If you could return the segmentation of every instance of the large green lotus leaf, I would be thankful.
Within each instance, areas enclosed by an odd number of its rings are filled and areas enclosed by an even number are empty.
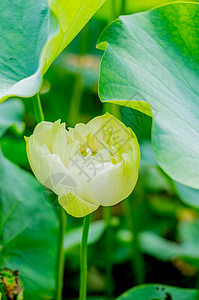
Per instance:
[[[0,36],[0,103],[11,96],[30,97],[37,93],[40,89],[42,82],[42,76],[47,70],[54,60],[79,32],[103,3],[105,0],[50,0],[48,5],[48,0],[30,0],[26,1],[8,0],[0,2],[0,21],[1,25]]]
[[[6,267],[12,270],[19,270],[24,289],[24,299],[35,300],[50,299],[54,300],[56,268],[56,255],[58,243],[57,237],[58,235],[58,221],[54,209],[44,197],[43,189],[33,176],[13,164],[3,157],[2,153],[0,153],[0,245],[0,268]]]
[[[41,64],[44,74],[48,68],[52,63],[55,59],[63,50],[74,38],[86,24],[90,19],[93,15],[106,0],[75,0],[50,0],[50,5],[52,13],[51,18],[51,34],[55,34],[46,44],[43,51],[40,64]],[[56,19],[53,17],[56,16]]]
[[[35,94],[40,88],[42,81],[41,71],[38,70],[40,54],[47,38],[49,15],[48,1],[44,0],[40,1],[36,0],[21,1],[13,0],[6,0],[0,2],[0,23],[1,25],[0,36],[0,102],[1,102],[10,96],[17,96],[28,97]]]
[[[101,66],[99,94],[102,101],[107,101],[128,106],[139,110],[149,115],[153,115],[152,142],[157,161],[167,174],[180,183],[195,188],[199,188],[199,99],[199,66],[198,62],[199,52],[199,37],[198,33],[199,19],[199,9],[198,4],[171,4],[148,12],[122,17],[108,27],[102,35],[99,42],[99,48],[106,50]]]
[[[142,285],[129,290],[122,295],[116,300],[133,300],[131,299],[140,300],[164,300],[168,299],[177,300],[198,300],[199,298],[199,290],[185,289],[168,286],[156,284],[152,284],[150,285]]]
[[[2,103],[0,105],[0,138],[10,127],[13,129],[19,134],[23,132],[24,128],[24,124],[22,121],[22,119],[24,111],[24,106],[22,102],[18,99],[13,99],[8,102]]]

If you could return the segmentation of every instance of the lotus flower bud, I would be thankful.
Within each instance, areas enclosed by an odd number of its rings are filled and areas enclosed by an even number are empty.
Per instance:
[[[34,174],[41,184],[50,189],[58,195],[58,200],[61,206],[71,215],[77,217],[82,217],[91,213],[96,210],[99,206],[113,206],[129,196],[133,190],[137,181],[140,162],[140,150],[136,136],[130,128],[126,128],[124,124],[110,114],[106,114],[95,118],[86,124],[78,124],[73,128],[65,129],[65,124],[58,121],[54,123],[48,122],[42,122],[36,126],[33,135],[26,139],[27,151],[29,161]]]

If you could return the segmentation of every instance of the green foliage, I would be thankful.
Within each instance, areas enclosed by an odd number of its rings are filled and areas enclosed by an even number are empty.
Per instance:
[[[143,285],[132,289],[128,291],[118,298],[116,299],[119,300],[128,300],[132,299],[141,300],[180,300],[195,300],[199,299],[199,292],[196,290],[192,290],[176,288],[168,286],[160,285]]]
[[[192,265],[198,268],[199,266],[199,253],[198,255],[199,248],[198,241],[197,237],[199,224],[198,221],[188,222],[184,221],[179,224],[178,233],[178,239],[179,239],[178,243],[170,241],[166,239],[161,237],[152,231],[148,231],[141,233],[140,237],[141,247],[144,252],[157,258],[164,261],[171,261],[174,259],[182,259]]]
[[[100,83],[99,92],[101,100],[132,107],[149,115],[153,114],[152,140],[153,148],[157,161],[169,176],[183,184],[199,189],[199,164],[198,157],[199,153],[198,136],[199,121],[198,96],[198,81],[199,75],[198,54],[199,54],[197,29],[199,24],[198,9],[198,4],[173,4],[145,13],[122,17],[107,28],[100,38],[98,47],[106,51],[101,64]]]
[[[21,1],[20,5],[16,5],[14,0],[11,1],[7,0],[1,3],[0,10],[0,19],[3,27],[0,33],[0,42],[1,46],[0,53],[0,67],[1,71],[0,78],[1,82],[0,93],[0,103],[11,96],[30,97],[39,92],[42,82],[42,76],[56,58],[86,24],[92,16],[103,3],[106,0],[97,0],[93,2],[92,0],[79,0],[75,1],[51,0],[49,2],[50,8],[47,0],[37,1],[38,0]]]
[[[152,9],[156,7],[172,3],[181,2],[197,2],[199,1],[185,0],[187,1],[177,0],[146,0],[142,1],[130,0],[108,0],[106,4],[102,7],[97,14],[97,18],[108,20],[109,22],[124,14],[130,14],[134,13],[141,12]]]
[[[40,71],[38,71],[39,60],[42,49],[47,39],[48,25],[49,14],[48,1],[46,0],[39,1],[35,0],[25,1],[26,0],[20,1],[20,5],[13,1],[7,0],[0,3],[0,17],[1,23],[0,42],[1,46],[0,51],[0,70],[1,68],[0,79],[1,83],[0,90],[0,102],[11,96],[19,96],[28,97],[34,95],[40,88],[42,80]]]
[[[58,243],[57,235],[58,223],[54,207],[50,206],[44,196],[43,189],[33,176],[22,170],[3,157],[2,152],[0,155],[0,237],[1,244],[0,253],[0,263],[1,267],[5,267],[10,269],[19,271],[19,276],[22,282],[25,291],[24,294],[25,299],[54,299],[56,260],[57,243]]]
[[[13,99],[9,101],[9,102],[1,104],[0,109],[0,137],[2,137],[5,132],[11,127],[14,132],[19,133],[19,134],[23,132],[24,128],[24,124],[21,119],[24,113],[24,109],[23,104],[20,100],[16,99]]]
[[[51,30],[50,34],[51,39],[47,42],[44,48],[41,58],[41,65],[44,74],[54,60],[75,37],[79,32],[86,24],[93,15],[106,0],[97,0],[93,2],[92,0],[78,0],[74,2],[73,0],[64,1],[62,0],[50,0],[51,16]]]

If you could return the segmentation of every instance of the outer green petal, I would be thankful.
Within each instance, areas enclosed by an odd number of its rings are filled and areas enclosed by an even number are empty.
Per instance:
[[[131,147],[132,152],[133,150],[133,161],[134,167],[135,169],[139,169],[140,163],[140,159],[141,157],[139,144],[137,138],[135,134],[130,127],[128,128],[127,128],[132,137],[129,142],[129,143]]]
[[[52,155],[47,155],[43,157],[42,156],[41,165],[41,173],[42,181],[41,183],[46,187],[50,189],[56,194],[60,196],[62,196],[66,194],[72,189],[76,189],[77,185],[75,179],[65,167],[62,162],[59,156],[55,154],[50,154]]]
[[[104,115],[98,116],[94,118],[87,123],[87,125],[89,125],[93,132],[94,132],[100,129],[104,124],[104,123],[108,122],[107,123],[112,120],[114,120],[124,128],[126,128],[124,124],[112,115],[107,112]]]
[[[103,172],[97,176],[92,179],[89,183],[86,188],[87,197],[85,198],[90,202],[104,206],[111,206],[116,204],[128,197],[130,195],[134,188],[138,178],[138,171],[139,165],[137,161],[133,163],[132,160],[132,156],[128,154],[123,154],[123,160],[115,165],[107,169]]]
[[[130,140],[131,136],[125,125],[119,120],[115,117],[107,112],[103,115],[97,117],[93,119],[87,124],[91,129],[91,131],[94,136],[95,137],[93,138],[105,140],[103,139],[108,137],[104,133],[103,128],[106,127],[106,129],[111,131],[114,138],[117,144],[121,144],[125,149],[125,144],[126,146],[129,140]]]
[[[91,131],[91,129],[88,124],[86,124],[80,123],[76,125],[75,128],[69,128],[69,133],[72,138],[77,140],[80,141],[81,144],[85,144],[87,140],[86,138],[87,136]]]
[[[42,183],[41,168],[41,148],[38,143],[35,143],[33,135],[31,137],[27,138],[25,138],[26,142],[26,149],[29,162],[32,170],[38,180]]]
[[[115,165],[105,170],[97,176],[92,179],[86,188],[87,195],[86,198],[89,201],[93,203],[98,204],[105,206],[114,205],[118,203],[129,196],[129,195],[133,190],[136,184],[138,178],[138,174],[140,163],[140,150],[139,146],[138,141],[133,131],[129,128],[127,128],[131,137],[129,142],[130,146],[129,152],[123,154],[123,160]]]
[[[68,152],[68,145],[73,141],[69,134],[65,128],[65,123],[60,124],[60,120],[53,124],[52,131],[52,153],[55,154],[59,155],[59,156],[66,167],[67,165],[67,159],[70,154]]]
[[[82,157],[81,153],[77,155],[73,156],[70,161],[69,168],[70,173],[75,177],[78,189],[78,191],[77,195],[86,201],[88,200],[89,202],[93,203],[93,201],[88,199],[88,191],[90,187],[90,183],[95,175],[96,178],[100,173],[105,172],[114,165],[111,162],[107,161],[103,161],[103,163],[99,162],[101,157],[89,157]],[[107,157],[104,155],[105,160]]]
[[[44,181],[42,175],[41,160],[43,155],[48,155],[50,154],[50,150],[52,147],[52,134],[51,134],[53,123],[47,122],[40,122],[35,128],[33,135],[32,134],[30,138],[25,138],[26,142],[26,148],[27,154],[31,168],[32,168],[33,172],[38,180],[42,183]]]
[[[33,135],[32,135],[36,144],[36,141],[40,146],[44,144],[46,144],[49,150],[52,151],[52,133],[53,123],[49,122],[44,122],[44,121],[40,123],[35,127]]]
[[[38,180],[46,187],[52,190],[58,195],[65,195],[72,188],[76,188],[76,184],[75,179],[71,176],[69,172],[64,165],[61,156],[63,150],[63,156],[68,151],[66,138],[64,126],[60,125],[60,121],[54,123],[46,122],[42,122],[36,126],[34,133],[30,138],[26,138],[27,155],[33,172]],[[59,155],[51,152],[54,151],[59,153]]]
[[[69,193],[66,195],[58,198],[60,205],[65,209],[67,213],[75,217],[83,217],[89,214],[98,209],[99,205],[96,205],[83,200],[72,193]]]

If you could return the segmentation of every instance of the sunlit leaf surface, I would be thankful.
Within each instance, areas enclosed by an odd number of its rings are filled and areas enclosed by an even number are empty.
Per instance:
[[[106,50],[101,66],[100,87],[99,89],[101,100],[121,104],[137,109],[149,115],[153,113],[152,143],[157,161],[164,171],[176,181],[194,188],[199,188],[199,96],[199,66],[198,62],[199,52],[199,37],[198,33],[199,19],[199,9],[198,4],[172,4],[144,13],[122,17],[108,27],[102,35],[99,42],[99,48]]]
[[[0,103],[11,96],[31,97],[39,91],[42,83],[42,76],[47,70],[54,60],[79,32],[103,3],[106,0],[79,0],[75,1],[71,0],[66,1],[62,0],[49,0],[49,6],[47,0],[36,1],[38,0],[20,1],[19,3],[13,0],[5,0],[0,3],[0,18],[1,22],[0,39]]]

